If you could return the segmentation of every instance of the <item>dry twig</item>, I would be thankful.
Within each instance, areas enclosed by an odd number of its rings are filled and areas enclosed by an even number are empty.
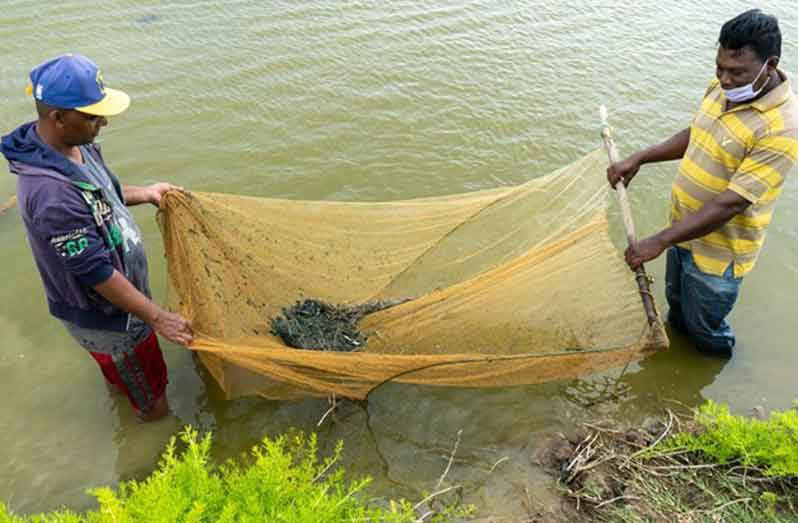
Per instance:
[[[493,465],[490,469],[488,473],[488,474],[492,473],[495,468],[501,463],[505,461],[509,460],[509,458],[508,456],[504,456],[494,463]]]
[[[435,488],[439,488],[449,471],[453,462],[456,453],[459,445],[462,433],[462,429],[460,429],[457,434],[457,438],[455,443],[451,454],[446,468],[444,472],[438,481]]]
[[[433,498],[453,490],[457,489],[462,488],[461,485],[455,485],[441,490],[429,495],[425,498],[420,501],[415,505],[414,504],[413,510],[416,510],[422,505]]]
[[[620,495],[622,496],[617,496],[613,498],[603,501],[594,507],[595,509],[599,509],[604,506],[611,503],[621,500],[639,500],[640,498],[635,496],[627,495]]]
[[[667,408],[666,410],[669,416],[669,420],[665,428],[662,433],[652,444],[645,448],[637,451],[629,456],[626,461],[622,467],[626,466],[634,459],[657,446],[670,432],[673,426],[674,422],[674,416],[672,412]]]
[[[324,421],[327,417],[329,415],[334,412],[337,406],[336,396],[334,392],[332,395],[328,397],[328,401],[332,406],[326,411],[317,424],[317,426],[321,426]]]

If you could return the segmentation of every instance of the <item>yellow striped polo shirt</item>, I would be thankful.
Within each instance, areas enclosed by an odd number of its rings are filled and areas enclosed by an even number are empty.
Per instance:
[[[742,277],[752,269],[764,241],[766,228],[772,218],[775,203],[782,190],[785,176],[798,158],[798,102],[787,77],[779,70],[783,82],[760,99],[726,110],[726,99],[716,79],[711,83],[691,124],[689,143],[672,187],[670,220],[672,224],[698,211],[707,202],[725,190],[732,190],[750,202],[748,208],[714,232],[679,245],[691,250],[696,264],[705,273],[723,275],[730,263],[734,264],[734,277]]]

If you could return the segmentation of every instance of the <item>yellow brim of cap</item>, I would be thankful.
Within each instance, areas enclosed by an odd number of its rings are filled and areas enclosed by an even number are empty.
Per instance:
[[[125,92],[118,90],[109,88],[105,88],[105,97],[98,103],[83,107],[76,107],[75,110],[88,114],[102,116],[111,116],[119,114],[126,110],[130,104],[130,97]]]

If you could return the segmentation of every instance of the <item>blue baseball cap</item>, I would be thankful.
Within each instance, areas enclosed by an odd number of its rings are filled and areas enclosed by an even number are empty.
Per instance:
[[[75,53],[69,53],[43,63],[33,69],[30,73],[30,84],[25,92],[33,95],[36,100],[53,107],[63,109],[72,109],[89,114],[103,116],[110,116],[118,114],[126,110],[130,103],[130,97],[124,92],[104,86],[101,73],[97,65],[85,56]]]

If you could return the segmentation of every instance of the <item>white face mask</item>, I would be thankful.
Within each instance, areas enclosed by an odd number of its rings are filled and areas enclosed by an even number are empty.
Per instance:
[[[721,88],[725,97],[730,101],[734,103],[746,102],[758,96],[769,82],[769,78],[758,90],[754,90],[753,86],[761,75],[763,71],[767,68],[767,62],[764,63],[762,68],[752,82],[746,85],[730,89],[725,89]]]

